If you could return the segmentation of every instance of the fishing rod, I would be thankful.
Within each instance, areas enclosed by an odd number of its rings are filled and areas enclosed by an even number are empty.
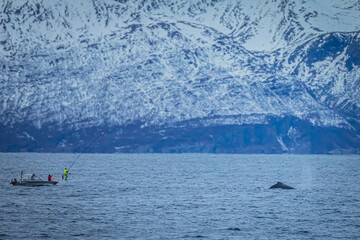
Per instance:
[[[69,172],[70,169],[75,163],[79,158],[92,144],[100,137],[104,135],[104,132],[102,132],[92,140],[80,153],[68,169]]]

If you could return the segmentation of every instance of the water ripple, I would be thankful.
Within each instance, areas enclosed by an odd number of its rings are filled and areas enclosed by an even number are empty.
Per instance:
[[[73,155],[69,154],[20,154],[24,161],[8,161],[8,155],[0,152],[0,168],[9,170],[0,175],[0,193],[2,197],[0,203],[0,239],[102,239],[106,238],[119,239],[176,239],[183,238],[236,239],[360,239],[360,189],[356,172],[360,172],[360,158],[356,156],[333,156],[273,155],[236,155],[180,154],[167,155],[155,154],[144,155],[138,154],[118,155],[84,154],[78,165],[74,165],[67,181],[61,181],[55,186],[31,188],[10,186],[9,181],[22,169],[44,176],[48,174],[61,175],[64,166],[68,166]],[[281,181],[297,188],[292,191],[269,191],[269,187],[276,181]],[[346,189],[336,182],[346,184]]]

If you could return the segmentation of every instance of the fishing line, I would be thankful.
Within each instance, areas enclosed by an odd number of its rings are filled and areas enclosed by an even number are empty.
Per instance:
[[[68,169],[69,172],[70,169],[76,162],[83,153],[94,143],[97,139],[103,135],[104,135],[104,132],[101,132],[98,136],[93,139],[80,153]]]

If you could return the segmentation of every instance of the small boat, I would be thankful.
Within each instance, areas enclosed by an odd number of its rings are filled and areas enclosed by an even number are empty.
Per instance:
[[[51,181],[45,181],[43,180],[39,177],[34,174],[24,174],[22,170],[21,172],[21,176],[20,181],[16,181],[18,180],[15,178],[12,179],[10,183],[11,184],[14,186],[41,186],[50,185],[54,185],[58,183],[58,181],[54,181],[50,180]]]

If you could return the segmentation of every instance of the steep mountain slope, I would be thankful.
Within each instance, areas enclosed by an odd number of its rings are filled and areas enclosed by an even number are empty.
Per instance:
[[[109,135],[93,151],[168,152],[194,151],[207,152],[258,152],[273,153],[286,152],[309,153],[359,153],[360,127],[360,51],[359,1],[329,1],[325,4],[321,1],[196,1],[85,1],[6,1],[2,3],[0,19],[1,30],[0,121],[3,134],[0,144],[1,151],[77,151],[98,129],[108,129]]]

